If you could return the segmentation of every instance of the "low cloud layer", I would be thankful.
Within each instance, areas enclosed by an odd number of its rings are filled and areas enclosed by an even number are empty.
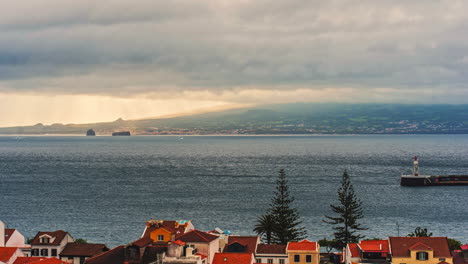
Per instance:
[[[0,16],[0,93],[19,93],[89,95],[122,97],[157,96],[177,97],[188,91],[218,95],[221,101],[224,95],[238,92],[242,94],[263,90],[271,94],[308,89],[310,93],[325,89],[340,90],[353,89],[353,101],[366,101],[378,99],[382,101],[399,100],[422,102],[420,94],[442,94],[433,102],[468,103],[468,7],[468,2],[455,0],[376,1],[372,0],[356,1],[345,0],[315,1],[227,0],[197,1],[193,0],[147,1],[112,0],[106,1],[42,0],[20,0],[3,3]],[[328,97],[344,97],[339,94]]]

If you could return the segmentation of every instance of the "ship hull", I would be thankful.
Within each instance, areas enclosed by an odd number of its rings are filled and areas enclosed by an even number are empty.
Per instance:
[[[443,186],[464,185],[468,185],[468,175],[446,175],[424,176],[402,175],[400,185],[403,186]]]

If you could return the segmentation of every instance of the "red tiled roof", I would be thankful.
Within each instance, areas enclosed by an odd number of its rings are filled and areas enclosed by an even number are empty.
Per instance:
[[[152,243],[154,241],[149,237],[145,237],[141,238],[133,242],[132,243],[132,244],[137,246],[139,247],[143,247],[148,245]]]
[[[215,253],[212,263],[213,264],[248,264],[252,263],[253,255],[254,254],[248,253]]]
[[[67,243],[63,250],[60,254],[60,256],[80,256],[89,257],[97,255],[104,252],[105,251],[110,250],[103,244],[82,243],[78,243],[75,242],[71,243]]]
[[[186,245],[185,244],[185,242],[180,240],[175,240],[177,241],[171,242],[180,246]]]
[[[410,250],[415,251],[413,250],[418,250],[433,251],[433,249],[427,245],[423,243],[419,242],[415,244],[409,248]]]
[[[11,258],[15,253],[18,249],[17,247],[0,247],[0,261],[5,262],[9,261]]]
[[[45,259],[45,257],[17,257],[17,258],[13,264],[27,264],[31,262],[37,261],[43,259]]]
[[[95,256],[87,259],[84,264],[119,264],[124,262],[125,258],[125,249],[123,245],[114,248],[108,251]]]
[[[367,252],[389,252],[389,245],[388,240],[364,240],[359,243],[359,247],[360,247],[362,251]]]
[[[463,253],[461,250],[455,250],[457,251],[452,251],[453,260],[453,264],[468,264],[468,260],[465,260]]]
[[[272,245],[264,244],[260,244],[257,246],[257,250],[256,253],[261,254],[286,254],[286,245]]]
[[[317,243],[304,239],[306,240],[304,240],[297,242],[289,242],[287,246],[287,250],[290,251],[316,251],[317,249]]]
[[[351,254],[351,257],[360,257],[359,249],[357,243],[349,243],[348,246],[350,250]]]
[[[257,248],[257,245],[259,240],[258,236],[229,236],[228,240],[228,244],[226,245],[224,250],[226,251],[229,245],[231,245],[235,243],[238,243],[246,247],[246,251],[243,253],[255,253]]]
[[[194,254],[202,257],[201,258],[202,260],[207,258],[207,256],[199,253]]]
[[[436,264],[450,264],[448,262],[442,261],[438,263]]]
[[[464,244],[466,245],[462,245],[460,248],[463,250],[468,250],[468,244]]]
[[[4,229],[5,231],[5,243],[7,243],[10,238],[15,231],[17,229]]]
[[[164,220],[163,222],[157,223],[152,224],[148,226],[147,227],[144,234],[143,233],[143,237],[149,237],[151,232],[160,228],[163,228],[173,234],[177,237],[185,233],[186,229],[185,225],[184,224],[180,224],[176,227],[178,222],[176,221],[168,221]]]
[[[38,232],[31,243],[31,245],[44,245],[44,243],[40,243],[40,236],[44,235],[48,235],[56,239],[52,242],[46,244],[49,245],[59,245],[60,243],[68,233],[62,230],[56,230],[58,231],[48,232]]]
[[[410,257],[410,251],[411,247],[415,246],[416,244],[421,243],[433,249],[434,253],[434,257],[438,258],[441,257],[451,257],[448,245],[447,238],[445,237],[390,237],[389,239],[392,256],[397,257]]]
[[[208,243],[214,240],[219,238],[218,236],[212,235],[202,231],[197,230],[193,230],[189,232],[182,235],[178,237],[178,241],[179,240],[186,242],[201,242]]]
[[[27,264],[67,264],[67,262],[65,262],[56,258],[46,258],[36,261],[30,262]]]

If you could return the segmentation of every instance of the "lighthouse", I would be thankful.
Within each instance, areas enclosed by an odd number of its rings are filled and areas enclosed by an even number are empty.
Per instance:
[[[419,176],[419,172],[418,157],[416,156],[414,156],[413,169],[413,175],[415,176]]]

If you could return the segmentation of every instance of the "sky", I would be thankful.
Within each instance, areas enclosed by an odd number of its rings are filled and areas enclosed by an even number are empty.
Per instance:
[[[0,126],[29,125],[37,123],[81,123],[161,116],[211,109],[218,109],[275,103],[318,102],[366,103],[371,102],[393,103],[460,104],[468,101],[468,1],[448,0],[353,0],[292,0],[288,1],[268,0],[137,0],[18,0],[3,2],[0,13]]]

